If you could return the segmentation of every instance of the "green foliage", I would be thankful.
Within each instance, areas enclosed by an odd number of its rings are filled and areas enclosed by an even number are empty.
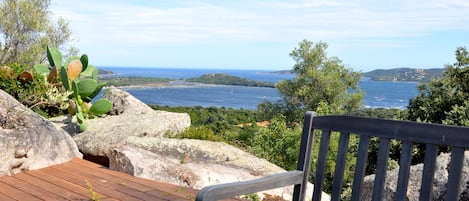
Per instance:
[[[270,126],[266,128],[261,128],[255,135],[253,141],[251,145],[251,152],[256,154],[258,156],[266,159],[273,163],[274,163],[287,170],[291,170],[296,169],[297,160],[299,152],[299,148],[301,137],[301,128],[288,128],[285,122],[285,117],[281,116],[273,119]]]
[[[56,78],[52,79],[50,78],[57,77],[57,72],[60,72],[60,81],[65,90],[70,93],[68,109],[69,114],[76,115],[81,131],[83,131],[87,128],[84,119],[102,115],[108,112],[112,109],[112,104],[109,100],[101,99],[92,104],[89,103],[101,90],[105,86],[106,82],[98,83],[97,76],[97,68],[88,64],[88,56],[85,54],[80,57],[72,57],[67,59],[64,65],[62,65],[62,56],[59,50],[55,48],[51,48],[47,47],[47,57],[49,60],[50,68],[41,64],[37,64],[34,68],[36,72],[48,77],[49,82],[55,82]]]
[[[355,116],[367,117],[376,118],[387,119],[400,120],[404,120],[407,116],[407,111],[405,110],[396,109],[378,108],[364,108],[350,113],[350,115]]]
[[[241,196],[241,198],[246,199],[252,201],[260,201],[260,200],[259,196],[255,193],[251,193],[253,194],[249,194],[247,195]]]
[[[421,85],[418,87],[419,93],[415,98],[410,100],[408,108],[408,119],[410,120],[427,122],[469,126],[469,104],[467,100],[469,100],[469,54],[465,47],[459,47],[456,51],[456,62],[451,65],[446,65],[443,77],[431,81],[430,83]]]
[[[183,139],[183,138],[192,139],[206,140],[213,141],[223,141],[223,139],[221,136],[214,134],[215,133],[206,126],[197,126],[195,127],[191,127],[187,129],[182,133],[177,135],[171,134],[170,133],[169,137],[173,137]]]
[[[255,123],[267,120],[260,117],[257,111],[240,109],[211,107],[205,108],[200,106],[188,107],[179,106],[174,107],[151,105],[152,108],[156,110],[162,110],[174,112],[184,112],[189,114],[191,119],[191,128],[186,130],[184,133],[177,135],[170,135],[171,137],[197,139],[203,139],[215,141],[222,141],[244,148],[249,147],[259,127]]]
[[[32,79],[23,80],[19,77],[24,73],[26,68],[22,65],[13,65],[11,66],[6,66],[0,67],[0,88],[11,95],[24,105],[31,108],[34,111],[48,117],[62,114],[62,110],[68,107],[68,94],[65,90],[61,90],[46,81],[45,77],[41,76],[40,74],[34,73]]]
[[[100,197],[94,189],[94,188],[90,181],[86,179],[87,180],[85,180],[88,191],[89,192],[91,197],[90,196],[90,200],[95,201],[99,201],[100,199]]]
[[[301,121],[303,115],[306,110],[318,111],[318,109],[335,114],[340,114],[349,113],[359,108],[362,97],[362,93],[358,83],[361,78],[361,74],[349,69],[336,57],[327,57],[326,51],[327,47],[327,43],[321,42],[315,44],[304,39],[290,54],[295,62],[293,70],[297,76],[292,80],[284,80],[276,84],[276,87],[283,98],[283,102],[277,103],[287,118],[287,122],[297,122]]]
[[[55,22],[51,20],[52,16],[49,10],[50,0],[2,0],[0,4],[0,64],[11,64],[18,63],[27,66],[33,66],[33,64],[43,62],[45,59],[44,52],[47,45],[58,47],[63,47],[71,38],[71,33],[67,23],[64,19],[60,18]],[[70,48],[69,52],[73,54],[77,50]]]

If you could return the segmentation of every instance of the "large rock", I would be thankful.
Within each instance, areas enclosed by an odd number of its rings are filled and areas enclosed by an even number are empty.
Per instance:
[[[177,185],[199,189],[205,186],[216,184],[248,180],[258,178],[277,173],[286,172],[283,169],[263,159],[258,158],[239,149],[225,143],[186,139],[173,139],[149,137],[129,137],[124,146],[113,149],[110,155],[110,168],[125,172],[140,177],[156,180],[163,181]],[[258,194],[263,197],[265,193],[271,195],[279,195],[288,200],[292,197],[293,187],[287,187],[270,190]],[[330,200],[330,196],[323,193],[323,200]],[[311,183],[309,189],[309,197],[311,197],[312,189]]]
[[[0,89],[0,176],[14,174],[24,170],[33,170],[68,161],[72,158],[77,157],[82,157],[73,139],[62,129],[58,129],[50,122],[21,104],[15,99],[5,92]]]
[[[80,133],[78,127],[74,121],[70,118],[65,116],[51,119],[57,126],[66,129],[72,135],[80,150],[87,155],[102,157],[106,157],[112,149],[123,144],[127,138],[131,136],[144,137],[163,137],[167,132],[177,133],[181,132],[190,126],[190,116],[186,113],[176,113],[161,111],[155,111],[143,103],[126,92],[116,88],[110,88],[105,91],[104,97],[114,102],[114,112],[119,115],[109,115],[101,118],[89,119],[86,120],[87,128],[84,132]]]
[[[446,193],[447,182],[450,159],[450,153],[442,153],[437,158],[436,167],[433,185],[432,200],[437,201],[443,200]],[[418,164],[411,167],[407,195],[407,201],[415,201],[419,200],[419,191],[421,184],[423,164]],[[386,172],[385,187],[383,195],[383,200],[394,200],[399,169],[397,169]],[[469,179],[469,153],[467,150],[465,153],[463,172],[461,178],[460,192],[461,192],[460,200],[469,200]],[[363,191],[361,196],[361,200],[366,201],[371,200],[375,175],[370,175],[364,178]]]

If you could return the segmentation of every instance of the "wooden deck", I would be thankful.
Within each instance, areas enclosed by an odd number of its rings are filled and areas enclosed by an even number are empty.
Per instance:
[[[81,159],[76,158],[68,162],[37,170],[26,171],[12,176],[8,176],[0,177],[0,200],[4,201],[15,200],[93,200],[93,192],[99,200],[169,200],[173,201],[184,200],[194,200],[197,192],[197,190],[145,179],[134,177],[125,173],[114,171],[100,165]]]

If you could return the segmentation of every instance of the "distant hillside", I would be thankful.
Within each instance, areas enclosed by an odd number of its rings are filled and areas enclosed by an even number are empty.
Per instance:
[[[100,75],[104,75],[113,74],[115,73],[109,70],[107,70],[99,69],[98,67],[98,74]]]
[[[193,82],[198,82],[208,84],[232,85],[245,86],[267,87],[275,87],[275,84],[270,82],[261,82],[250,80],[244,78],[233,76],[223,73],[216,73],[214,74],[206,74],[199,77],[186,79],[186,81]]]
[[[404,68],[396,68],[394,69],[385,69],[387,70],[380,69],[371,71],[364,74],[364,76],[369,78],[375,81],[404,81],[423,82],[427,82],[434,78],[441,77],[444,69],[440,68],[432,69],[426,69]]]

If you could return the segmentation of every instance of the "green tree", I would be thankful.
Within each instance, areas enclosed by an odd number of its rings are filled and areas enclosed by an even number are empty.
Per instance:
[[[302,119],[305,110],[313,110],[321,113],[344,114],[358,109],[363,95],[358,85],[358,83],[361,78],[361,73],[355,72],[345,66],[339,58],[335,57],[327,57],[326,50],[328,46],[325,42],[314,43],[304,39],[290,54],[295,62],[293,69],[297,76],[292,80],[284,80],[278,83],[276,87],[283,98],[281,102],[276,104],[282,104],[283,112],[289,122],[297,122]]]
[[[52,22],[49,10],[50,0],[0,0],[0,64],[7,64],[20,63],[27,66],[31,66],[36,63],[42,63],[46,60],[45,50],[47,46],[56,47],[63,49],[66,42],[71,39],[71,32],[66,21],[60,17],[56,22]],[[73,47],[69,49],[70,54],[77,53]]]
[[[445,66],[445,70],[441,78],[433,80],[429,83],[420,85],[418,88],[419,93],[416,97],[410,100],[408,108],[408,118],[409,120],[448,124],[469,126],[469,53],[465,47],[458,47],[455,52],[456,62],[451,65],[449,64]]]

